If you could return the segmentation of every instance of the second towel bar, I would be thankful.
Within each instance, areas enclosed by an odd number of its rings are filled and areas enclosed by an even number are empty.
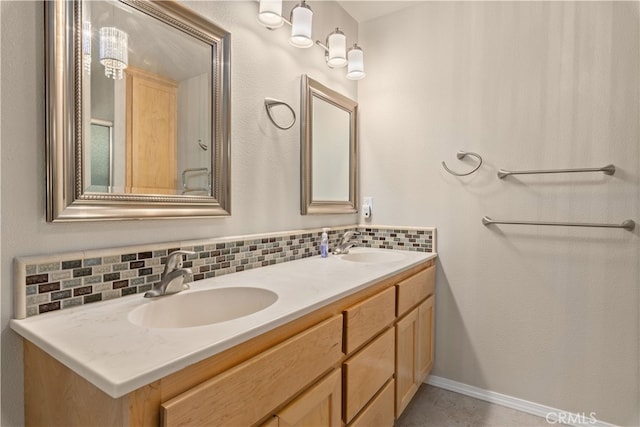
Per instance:
[[[541,174],[564,173],[589,172],[602,172],[607,175],[614,175],[616,169],[613,164],[610,164],[600,168],[588,168],[566,169],[540,170],[511,171],[500,169],[498,172],[498,178],[502,179],[510,175],[531,174]]]
[[[634,221],[630,219],[624,221],[620,224],[611,224],[589,223],[552,222],[519,221],[494,220],[487,216],[482,217],[482,223],[486,226],[493,224],[523,225],[559,226],[582,227],[614,228],[621,228],[629,231],[633,231],[636,225]]]

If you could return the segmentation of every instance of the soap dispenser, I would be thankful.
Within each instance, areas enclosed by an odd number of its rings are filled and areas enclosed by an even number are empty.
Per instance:
[[[321,240],[320,249],[321,257],[324,258],[328,257],[329,251],[329,245],[328,234],[329,228],[323,228],[323,231],[321,236]]]

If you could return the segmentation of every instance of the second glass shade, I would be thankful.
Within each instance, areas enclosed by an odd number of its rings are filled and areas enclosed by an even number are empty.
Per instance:
[[[290,40],[290,44],[296,47],[303,48],[308,48],[314,45],[312,37],[312,21],[313,13],[311,9],[304,0],[300,4],[294,7],[291,12],[291,18],[292,30]]]
[[[330,67],[335,68],[343,67],[347,65],[346,38],[345,34],[336,27],[335,31],[328,35],[326,43],[328,48],[327,59],[327,63]]]

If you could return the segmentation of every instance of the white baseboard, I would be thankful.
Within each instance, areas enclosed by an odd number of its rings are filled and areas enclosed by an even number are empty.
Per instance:
[[[426,379],[425,383],[437,387],[479,399],[485,401],[541,417],[546,419],[550,426],[559,425],[568,425],[576,427],[615,427],[615,425],[603,421],[597,420],[597,413],[592,418],[590,414],[577,414],[510,396],[440,377],[431,375]],[[559,417],[564,423],[558,423]]]

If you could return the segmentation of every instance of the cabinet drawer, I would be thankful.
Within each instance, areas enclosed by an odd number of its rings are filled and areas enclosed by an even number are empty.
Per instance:
[[[302,427],[306,426],[325,427],[341,427],[341,395],[342,391],[341,382],[341,373],[338,368],[315,385],[305,392],[277,414],[278,423],[278,427]]]
[[[395,360],[394,330],[391,328],[361,350],[343,364],[345,383],[345,422],[350,422],[353,418],[394,374]]]
[[[411,308],[423,300],[434,292],[435,282],[435,265],[432,266],[410,277],[396,285],[398,290],[397,316],[400,317]]]
[[[344,311],[345,339],[345,353],[349,354],[355,350],[385,328],[392,324],[395,317],[395,289],[392,287],[384,291],[355,305]]]
[[[370,403],[353,421],[348,427],[392,427],[394,423],[394,381],[390,380],[381,391]]]
[[[193,425],[222,426],[254,424],[283,402],[289,399],[336,364],[342,358],[342,316],[336,316],[295,336],[265,352],[207,381],[162,404],[162,426]]]

